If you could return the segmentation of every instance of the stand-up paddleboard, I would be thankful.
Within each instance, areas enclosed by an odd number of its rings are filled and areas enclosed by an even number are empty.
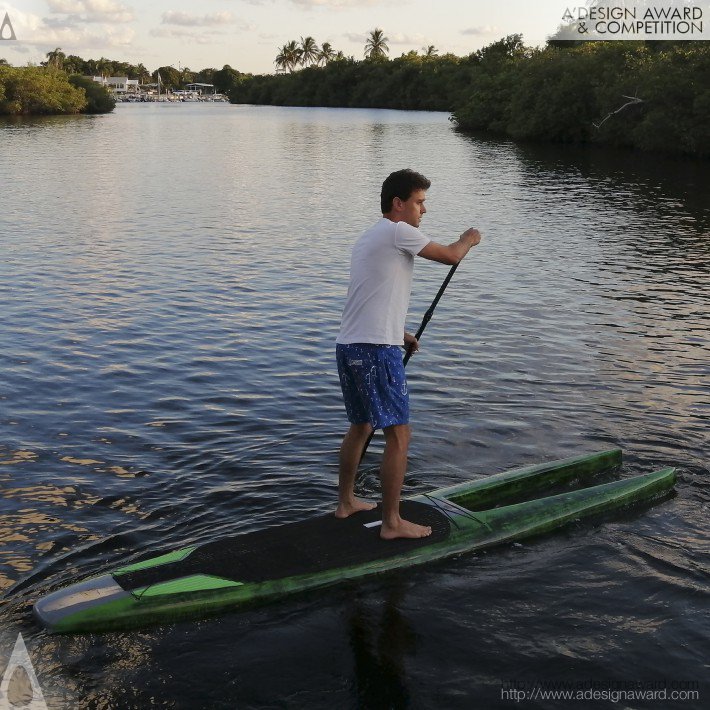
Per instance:
[[[658,497],[673,487],[676,470],[670,469],[496,508],[496,504],[512,498],[531,497],[543,490],[575,480],[583,482],[598,473],[621,464],[620,449],[513,470],[402,500],[402,517],[433,528],[429,538],[382,541],[379,536],[381,508],[361,512],[341,521],[332,514],[219,540],[204,545],[180,549],[61,589],[39,600],[33,608],[37,619],[52,632],[83,632],[142,626],[217,613],[250,601],[276,597],[381,572],[406,567],[539,534],[578,519]]]

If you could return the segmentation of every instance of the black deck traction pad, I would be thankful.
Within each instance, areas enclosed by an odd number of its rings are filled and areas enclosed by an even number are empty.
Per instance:
[[[218,540],[198,547],[183,560],[154,567],[114,575],[114,579],[124,590],[129,591],[192,575],[209,575],[244,583],[253,583],[359,565],[396,556],[446,540],[450,534],[450,523],[445,514],[430,505],[413,501],[402,501],[400,510],[402,517],[413,522],[432,527],[432,535],[427,538],[383,540],[379,537],[380,527],[364,527],[368,523],[381,520],[381,508],[357,513],[344,520],[337,519],[331,514],[312,518],[303,521]]]

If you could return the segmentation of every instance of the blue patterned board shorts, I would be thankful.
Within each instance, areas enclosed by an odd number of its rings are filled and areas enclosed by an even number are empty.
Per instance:
[[[349,421],[353,424],[360,424],[368,422],[377,430],[394,425],[409,424],[409,398],[403,363],[403,355],[400,346],[365,344],[357,344],[336,345],[336,358],[345,407]]]

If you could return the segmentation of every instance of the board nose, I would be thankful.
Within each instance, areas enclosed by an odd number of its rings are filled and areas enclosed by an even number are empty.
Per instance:
[[[102,575],[71,587],[58,590],[38,600],[34,605],[33,612],[38,621],[50,631],[59,630],[64,626],[70,625],[72,619],[92,608],[103,604],[110,599],[119,598],[128,594],[115,581],[111,575]]]

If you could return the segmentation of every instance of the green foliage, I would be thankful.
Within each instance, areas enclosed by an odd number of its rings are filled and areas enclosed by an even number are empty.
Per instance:
[[[461,66],[461,60],[453,55],[426,57],[415,52],[393,60],[372,60],[356,61],[351,58],[332,59],[320,67],[308,67],[295,72],[273,75],[242,75],[242,81],[227,94],[233,103],[344,107],[393,108],[450,111],[453,96],[457,95],[462,86],[461,75],[467,76],[468,69]]]
[[[211,68],[205,68],[196,73],[193,78],[193,82],[203,83],[214,84],[214,76],[218,70]]]
[[[557,44],[533,51],[503,41],[470,56],[474,67],[464,100],[454,107],[454,118],[462,129],[495,131],[519,139],[567,142],[591,142],[671,153],[710,156],[710,90],[706,77],[710,76],[710,47],[705,43],[588,42],[566,47]]]
[[[18,68],[7,66],[0,66],[0,114],[11,115],[62,114],[78,113],[86,107],[87,101],[84,91],[71,85],[65,72],[41,67],[26,67]]]
[[[514,59],[520,59],[529,55],[530,51],[524,46],[522,34],[513,34],[499,40],[473,53],[471,56],[474,61],[481,64],[492,65],[505,63],[509,60]]]
[[[704,47],[705,43],[696,43],[692,47],[684,46],[663,50],[654,55],[652,60],[641,63],[636,70],[637,95],[644,99],[639,119],[629,127],[630,145],[647,150],[665,151],[672,147],[675,152],[700,155],[710,155],[710,86],[707,79],[710,75],[710,52]]]
[[[136,65],[126,62],[112,60],[102,57],[98,60],[94,59],[86,60],[76,55],[64,55],[58,47],[52,52],[48,52],[47,61],[42,64],[48,66],[54,65],[70,74],[76,74],[88,76],[125,76],[130,79],[137,79],[146,83],[150,81],[150,71],[141,63]]]
[[[183,83],[182,73],[177,69],[171,66],[162,66],[152,73],[152,78],[153,82],[157,83],[159,78],[162,89],[166,90],[179,89]]]
[[[89,77],[78,75],[73,75],[69,77],[69,82],[74,86],[84,91],[87,102],[83,112],[95,114],[111,112],[115,107],[116,101],[113,95],[103,86],[99,84]]]
[[[217,71],[213,71],[212,77],[212,81],[204,83],[213,83],[215,87],[215,91],[219,93],[226,94],[238,86],[244,76],[242,73],[234,69],[229,65],[224,65],[223,69]]]

